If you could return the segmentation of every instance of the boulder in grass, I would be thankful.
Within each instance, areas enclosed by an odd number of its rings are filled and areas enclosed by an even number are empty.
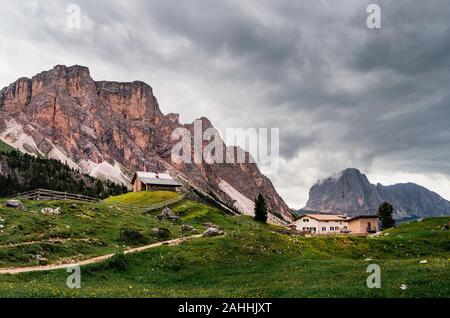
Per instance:
[[[205,237],[214,237],[224,235],[224,232],[216,228],[212,227],[210,227],[204,232],[202,236]]]
[[[16,200],[8,200],[5,202],[5,206],[8,207],[18,209],[23,211],[27,211],[26,210],[25,206],[20,202],[22,201]]]
[[[156,217],[161,220],[166,220],[174,222],[176,222],[181,218],[174,213],[172,211],[170,208],[166,207],[167,208],[164,208],[162,212]]]
[[[47,265],[48,263],[48,259],[39,254],[35,255],[34,254],[33,259],[40,265]]]
[[[181,231],[186,232],[191,232],[196,229],[193,226],[185,224],[184,223],[181,227]]]
[[[165,228],[153,228],[151,231],[153,235],[160,239],[168,239],[170,236],[170,230]]]
[[[204,226],[206,226],[208,228],[214,228],[218,229],[220,228],[216,225],[210,222],[206,222],[205,224],[204,222]]]
[[[41,211],[42,214],[47,215],[60,215],[61,213],[61,208],[59,207],[55,209],[51,208],[43,208]]]
[[[190,225],[183,224],[181,228],[181,231],[184,232],[190,232],[190,234],[194,235],[199,234],[199,231],[192,226]]]

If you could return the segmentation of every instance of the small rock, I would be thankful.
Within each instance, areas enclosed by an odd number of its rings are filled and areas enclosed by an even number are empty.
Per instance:
[[[365,261],[372,261],[372,258],[366,258]]]
[[[400,289],[402,290],[406,290],[407,289],[407,285],[405,284],[401,284]]]
[[[170,231],[168,229],[164,228],[154,228],[151,230],[153,234],[159,238],[166,238],[170,237]]]
[[[26,207],[20,202],[22,201],[16,200],[8,200],[5,202],[5,206],[17,209],[24,211],[26,211]]]
[[[181,218],[174,213],[172,211],[170,208],[166,207],[167,208],[164,208],[160,215],[157,216],[158,219],[163,220],[168,220],[174,222],[176,222]]]
[[[212,227],[210,227],[204,232],[202,236],[205,237],[212,237],[224,235],[224,232],[219,230],[219,229]]]
[[[78,204],[74,203],[69,206],[71,209],[78,209]]]
[[[61,208],[59,207],[55,209],[51,208],[43,208],[41,211],[42,214],[47,215],[60,215],[61,213]]]
[[[427,260],[423,260],[418,263],[422,264],[426,264],[429,262]]]
[[[424,218],[420,218],[416,220],[418,221],[417,222],[421,223],[422,222],[424,221]]]
[[[214,228],[218,229],[220,228],[216,225],[210,222],[206,222],[205,224],[204,222],[204,226],[206,226],[208,228]]]
[[[184,223],[181,227],[181,231],[186,232],[191,232],[196,229],[193,226],[185,224]]]

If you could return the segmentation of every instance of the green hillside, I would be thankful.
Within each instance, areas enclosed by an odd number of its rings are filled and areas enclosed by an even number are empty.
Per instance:
[[[62,206],[62,215],[49,217],[33,212],[50,203],[25,202],[28,212],[21,212],[0,207],[0,215],[6,225],[0,236],[0,244],[15,243],[54,237],[72,237],[71,241],[55,243],[38,243],[28,246],[0,247],[0,267],[37,264],[33,256],[40,252],[51,264],[62,260],[83,259],[171,238],[192,235],[181,231],[181,224],[190,224],[201,232],[206,229],[205,222],[211,222],[221,227],[227,235],[213,238],[195,238],[176,246],[162,246],[139,253],[122,256],[119,267],[116,259],[82,267],[82,289],[70,290],[65,285],[67,274],[64,270],[14,275],[0,275],[0,297],[58,297],[62,296],[81,297],[266,297],[450,297],[450,233],[443,228],[450,218],[434,218],[402,225],[377,238],[333,237],[306,238],[274,226],[260,224],[245,216],[230,216],[212,207],[185,199],[171,208],[182,219],[177,223],[157,220],[158,211],[147,214],[122,211],[111,202],[117,201],[126,202],[137,194],[130,194],[120,198],[112,198],[101,204],[79,204],[75,207],[69,202],[52,202],[50,206]],[[367,264],[379,264],[382,272],[382,289],[367,289]],[[162,196],[162,192],[146,192],[141,199],[132,202],[151,202]],[[168,236],[159,237],[151,230],[156,227],[168,229]],[[87,242],[74,239],[89,238]],[[407,285],[404,291],[399,287],[403,284]]]
[[[173,207],[174,212],[182,217],[179,224],[160,220],[155,217],[161,211],[155,211],[147,215],[140,210],[134,211],[113,203],[117,201],[128,202],[137,197],[135,193],[130,193],[119,197],[109,198],[100,203],[85,203],[66,201],[22,201],[27,208],[26,212],[4,207],[5,200],[0,200],[0,218],[4,227],[0,235],[0,267],[38,265],[34,255],[38,254],[47,259],[50,264],[74,259],[79,260],[114,252],[127,248],[190,235],[181,231],[181,224],[190,224],[200,231],[206,230],[205,222],[212,222],[226,229],[242,226],[247,230],[250,226],[244,223],[236,225],[235,220],[224,215],[219,211],[208,206],[185,200]],[[163,191],[138,193],[142,204],[154,203],[177,197],[177,193],[170,193]],[[40,211],[47,207],[54,208],[61,207],[61,215],[43,215]],[[166,231],[157,235],[152,233],[152,228],[162,228]],[[51,243],[47,241],[55,239],[67,241]],[[35,244],[23,245],[27,242],[39,242]]]
[[[7,144],[1,140],[0,141],[0,152],[3,152],[8,153],[14,150],[15,149],[11,146]]]
[[[178,193],[169,191],[163,191],[149,192],[143,191],[141,192],[132,192],[117,196],[110,197],[104,200],[106,201],[104,202],[111,203],[138,204],[144,204],[149,205],[176,198],[180,195]]]

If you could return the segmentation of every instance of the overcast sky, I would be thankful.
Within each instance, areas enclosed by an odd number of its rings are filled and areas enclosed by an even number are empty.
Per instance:
[[[278,191],[291,207],[300,208],[307,201],[309,187],[317,180],[349,167],[359,168],[375,183],[415,182],[427,187],[450,199],[450,0],[409,1],[317,0],[265,0],[103,1],[20,0],[0,2],[0,87],[5,86],[23,76],[30,77],[57,64],[89,66],[93,79],[123,81],[143,80],[152,86],[164,113],[177,112],[185,123],[205,115],[220,129],[231,127],[280,128],[280,144],[281,166],[278,172],[269,175]],[[368,3],[378,3],[381,8],[382,29],[368,29],[366,25]],[[67,28],[67,6],[74,3],[80,5],[82,16],[81,29]]]

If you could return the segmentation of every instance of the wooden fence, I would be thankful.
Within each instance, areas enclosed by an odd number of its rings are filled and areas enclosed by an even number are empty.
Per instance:
[[[83,195],[73,194],[65,192],[56,191],[44,189],[38,189],[30,191],[21,193],[8,197],[11,198],[20,198],[32,200],[69,200],[100,203],[117,208],[118,210],[136,212],[140,212],[144,213],[160,209],[177,203],[186,198],[184,194],[176,198],[153,204],[149,205],[137,204],[129,204],[117,202],[113,202],[109,203],[101,201],[101,199],[87,196]]]
[[[22,198],[32,200],[71,200],[89,202],[99,202],[101,199],[82,195],[69,193],[44,189],[37,189],[31,191],[20,193],[9,197],[12,198]]]

